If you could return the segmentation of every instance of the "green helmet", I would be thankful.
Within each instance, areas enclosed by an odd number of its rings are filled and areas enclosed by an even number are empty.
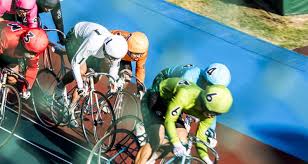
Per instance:
[[[202,98],[206,108],[211,112],[213,112],[217,114],[222,114],[228,112],[233,102],[232,94],[228,88],[222,85],[210,85],[206,87],[205,91],[201,93]]]

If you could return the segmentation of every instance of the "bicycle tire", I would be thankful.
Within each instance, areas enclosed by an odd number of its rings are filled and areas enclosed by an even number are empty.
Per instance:
[[[32,91],[32,99],[33,109],[36,116],[39,121],[46,127],[50,128],[54,128],[58,126],[61,122],[58,117],[57,110],[56,112],[53,108],[53,103],[50,103],[54,100],[52,98],[53,92],[56,86],[59,82],[61,80],[59,80],[54,72],[46,68],[39,71],[34,85]]]
[[[180,157],[172,157],[171,159],[163,158],[160,163],[161,164],[170,164],[168,163],[177,164],[181,164],[182,160],[182,158]],[[186,157],[184,164],[207,164],[204,161],[196,157],[192,157],[192,156],[190,157]],[[171,160],[173,161],[170,161]]]
[[[19,94],[19,93],[16,88],[11,85],[7,84],[3,84],[1,88],[1,94],[0,92],[1,98],[0,97],[1,102],[0,107],[1,119],[0,124],[1,130],[3,130],[2,127],[11,132],[6,136],[2,135],[9,132],[0,133],[1,135],[0,144],[0,148],[7,144],[14,134],[14,132],[15,132],[19,122],[21,114],[21,106],[22,108],[21,100]],[[17,114],[17,116],[15,122],[13,124],[11,129],[7,129],[9,125],[4,125],[4,120],[6,119],[5,112],[6,114],[6,109],[10,109],[13,112]],[[16,102],[18,102],[11,107],[15,108],[13,109],[10,107],[6,107],[6,105],[5,101],[7,101],[8,96],[7,94],[9,93],[5,93],[8,88],[10,92],[11,93],[15,94]],[[2,95],[5,94],[4,96]]]
[[[136,134],[135,131],[135,127],[137,123],[142,122],[142,120],[138,117],[134,115],[126,115],[122,117],[121,117],[117,119],[116,119],[115,123],[117,128],[120,129],[125,129],[130,131],[134,133],[135,134]],[[109,127],[107,131],[109,132],[112,131],[112,127],[115,125],[113,125]]]
[[[87,163],[88,164],[93,163],[93,159],[95,152],[98,155],[94,158],[97,159],[97,163],[101,163],[101,159],[106,160],[103,162],[108,163],[123,164],[130,163],[128,164],[133,163],[138,152],[140,148],[140,146],[137,137],[131,132],[125,129],[117,129],[108,133],[102,138],[101,138],[93,148],[88,158]],[[105,140],[108,140],[110,135],[115,136],[116,136],[117,140],[112,149],[108,150],[103,149],[102,146]],[[124,141],[124,143],[120,142]],[[102,159],[101,155],[103,155]]]
[[[97,108],[97,104],[96,102],[101,105],[97,111],[97,109],[91,110],[90,114],[87,109],[91,108],[89,105],[90,98],[88,95],[82,105],[80,117],[82,128],[83,133],[86,140],[89,145],[92,146],[96,144],[100,138],[102,138],[106,133],[107,128],[111,126],[113,128],[111,129],[116,129],[115,118],[115,114],[113,110],[112,106],[108,99],[105,96],[105,95],[98,91],[93,91],[93,95],[101,96],[98,98],[96,98],[95,103],[91,106],[96,106]],[[108,148],[112,147],[115,140],[115,136],[111,138],[111,142]],[[101,107],[106,107],[106,105],[109,112],[103,112]],[[106,120],[104,116],[109,116]],[[98,129],[97,125],[101,125],[99,129]]]
[[[116,119],[117,119],[126,115],[135,115],[135,116],[140,118],[141,116],[140,104],[135,96],[129,92],[125,90],[124,90],[117,92],[109,97],[109,101],[112,102],[114,109],[116,117]],[[125,97],[124,99],[123,101],[123,97]]]

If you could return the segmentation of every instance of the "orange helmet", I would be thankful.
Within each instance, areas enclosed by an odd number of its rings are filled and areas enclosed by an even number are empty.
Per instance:
[[[133,32],[127,40],[128,45],[128,49],[130,52],[137,53],[144,53],[148,50],[149,44],[148,38],[147,37],[144,33],[140,32]]]

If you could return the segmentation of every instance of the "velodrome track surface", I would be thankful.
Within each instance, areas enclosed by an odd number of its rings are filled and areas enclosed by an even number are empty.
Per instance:
[[[91,0],[85,1],[77,0],[73,2],[67,0],[62,2],[65,26],[65,33],[79,21],[91,21],[100,23],[110,29],[124,29],[130,31],[143,30],[150,39],[149,57],[146,65],[147,71],[146,85],[149,86],[155,75],[163,68],[177,64],[192,63],[204,67],[213,62],[220,62],[228,65],[232,74],[232,80],[230,87],[234,97],[234,103],[231,111],[227,114],[218,118],[220,124],[217,129],[219,142],[218,149],[223,163],[304,163],[308,161],[308,129],[306,92],[308,88],[308,78],[307,74],[308,66],[307,58],[296,53],[270,44],[247,35],[204,17],[199,16],[160,0],[127,0],[99,1]],[[26,158],[33,162],[48,159],[52,160],[51,155],[46,154],[34,147],[29,146],[17,138],[5,149],[1,151],[0,158],[12,163],[21,163]],[[18,129],[23,137],[32,139],[36,143],[41,144],[50,142],[55,137],[45,137],[36,141],[37,135],[47,136],[45,131],[41,131],[28,121],[24,121]],[[70,143],[66,146],[58,143],[58,136],[57,139],[46,147],[50,150],[52,146],[58,146],[58,148],[51,149],[69,161],[79,155],[71,155],[66,148],[75,145]],[[43,20],[50,19],[48,15],[43,15]],[[52,26],[50,22],[46,22],[48,27]],[[82,148],[75,148],[83,152]]]

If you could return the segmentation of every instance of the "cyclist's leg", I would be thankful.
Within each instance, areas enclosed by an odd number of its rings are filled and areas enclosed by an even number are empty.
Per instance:
[[[80,41],[77,40],[74,35],[74,29],[72,28],[68,33],[66,39],[66,41],[65,46],[68,59],[69,62],[71,63],[72,60],[80,45],[81,44]],[[62,95],[57,95],[61,93],[66,85],[74,81],[75,80],[74,75],[72,70],[71,70],[65,74],[60,81],[56,88],[56,95],[60,96]]]
[[[0,67],[2,68],[7,67],[18,73],[20,69],[19,68],[18,59],[10,57],[11,56],[4,55],[0,55]],[[13,76],[14,75],[9,75],[7,81],[9,84],[13,84],[12,85],[17,83],[17,77]]]
[[[75,106],[78,102],[80,98],[80,96],[79,96],[76,88],[73,92],[71,103],[71,107]],[[82,77],[85,76],[85,75],[87,71],[87,64],[85,63],[83,64],[81,64],[80,68],[80,72]]]
[[[156,152],[156,150],[158,150],[159,145],[163,143],[165,134],[165,132],[163,124],[163,119],[159,116],[163,116],[155,114],[158,113],[153,109],[160,108],[160,105],[161,107],[159,98],[158,99],[159,94],[149,90],[144,96],[141,102],[141,108],[142,112],[141,112],[143,117],[145,129],[149,140],[149,143],[147,143],[143,146],[142,146],[137,155],[136,159],[136,163],[144,163],[149,160],[152,154],[152,152]]]

